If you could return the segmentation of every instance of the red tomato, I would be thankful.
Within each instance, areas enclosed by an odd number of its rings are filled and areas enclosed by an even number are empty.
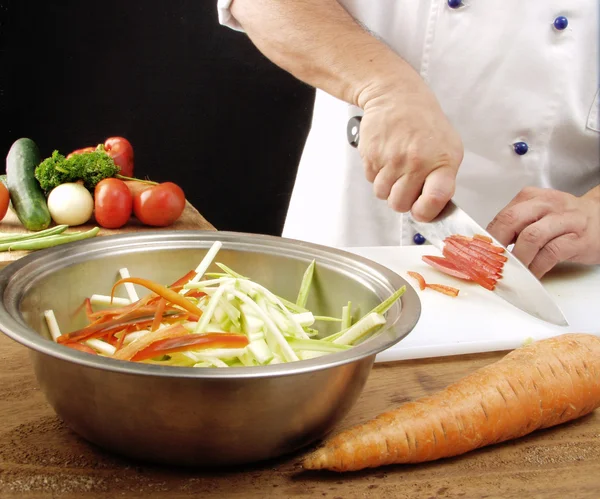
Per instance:
[[[129,177],[133,177],[134,165],[134,152],[131,143],[126,139],[122,137],[111,137],[105,140],[104,146],[107,153],[121,169],[120,174]]]
[[[131,217],[133,201],[132,196],[127,186],[122,180],[114,178],[106,178],[98,183],[95,189],[94,197],[95,211],[95,217],[98,224],[104,228],[113,229],[119,228],[126,224]]]
[[[165,227],[170,225],[180,217],[184,210],[186,201],[184,192],[180,187],[171,182],[165,182],[145,190],[134,195],[133,202],[133,211],[136,217],[145,225]]]
[[[4,218],[7,212],[9,206],[10,200],[10,195],[8,190],[2,181],[0,184],[0,222]]]
[[[78,149],[76,150],[67,155],[66,159],[68,159],[74,155],[81,154],[85,153],[92,152],[96,151],[96,147],[84,147],[86,148]]]

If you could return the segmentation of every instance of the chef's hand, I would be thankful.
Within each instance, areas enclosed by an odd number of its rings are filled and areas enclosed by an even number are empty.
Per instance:
[[[367,179],[373,183],[375,195],[382,200],[387,200],[390,207],[399,212],[411,211],[415,219],[426,222],[432,220],[444,207],[454,194],[456,174],[463,157],[463,147],[461,138],[442,111],[435,97],[424,82],[418,82],[410,92],[395,90],[392,85],[378,91],[365,102],[358,148],[362,157]]]
[[[600,185],[580,198],[557,190],[528,187],[522,190],[494,219],[488,226],[488,231],[500,242],[505,245],[514,243],[513,254],[529,267],[533,274],[540,278],[560,262],[567,261],[585,264],[600,264]]]

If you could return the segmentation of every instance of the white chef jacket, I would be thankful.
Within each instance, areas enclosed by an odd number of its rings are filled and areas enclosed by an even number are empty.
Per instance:
[[[388,44],[421,75],[436,95],[442,108],[462,137],[466,153],[459,171],[454,200],[484,227],[525,186],[549,187],[580,195],[600,183],[599,69],[598,60],[598,0],[464,0],[460,7],[452,9],[453,0],[339,0],[349,13]],[[360,155],[346,140],[346,127],[349,117],[362,114],[360,110],[317,89],[312,125],[301,160],[283,232],[283,236],[334,246],[377,246],[411,244],[414,234],[403,216],[393,211],[373,194],[372,186],[365,178]],[[235,29],[242,29],[228,10],[232,0],[218,0],[220,22]],[[568,22],[566,29],[556,29],[554,21],[562,15]]]

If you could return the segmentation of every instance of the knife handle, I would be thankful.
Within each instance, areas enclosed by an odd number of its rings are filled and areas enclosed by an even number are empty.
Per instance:
[[[347,137],[349,144],[353,147],[358,147],[360,135],[360,125],[362,118],[361,116],[355,116],[350,118],[347,124]]]

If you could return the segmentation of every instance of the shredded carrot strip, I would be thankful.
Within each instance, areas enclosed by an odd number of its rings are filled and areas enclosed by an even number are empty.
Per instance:
[[[120,285],[124,283],[129,282],[143,286],[164,298],[172,304],[177,305],[193,314],[200,316],[202,315],[202,311],[189,300],[175,291],[162,285],[146,279],[132,277],[124,279],[120,279],[113,287],[111,291],[111,297],[114,296],[115,289]]]

